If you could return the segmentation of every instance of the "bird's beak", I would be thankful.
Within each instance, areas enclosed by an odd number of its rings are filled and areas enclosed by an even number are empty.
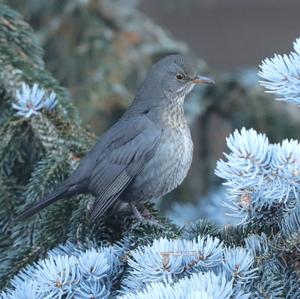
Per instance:
[[[215,84],[215,81],[207,77],[201,76],[196,76],[193,80],[192,78],[192,82],[198,84]]]

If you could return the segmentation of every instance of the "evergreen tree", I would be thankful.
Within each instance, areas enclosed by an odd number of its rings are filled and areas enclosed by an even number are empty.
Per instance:
[[[89,223],[89,208],[93,198],[89,196],[82,196],[53,205],[24,223],[13,223],[14,216],[27,205],[37,200],[67,176],[94,142],[95,137],[81,127],[77,111],[73,106],[69,95],[45,69],[42,60],[42,51],[30,28],[17,13],[6,6],[0,4],[0,92],[1,96],[0,133],[1,138],[0,153],[0,220],[1,226],[0,249],[0,278],[3,289],[1,298],[121,298],[125,299],[144,298],[215,298],[299,298],[299,241],[300,211],[299,206],[300,146],[297,140],[285,140],[278,144],[272,144],[264,134],[257,133],[254,129],[235,131],[227,140],[229,151],[217,164],[216,174],[223,179],[228,200],[233,215],[243,217],[239,225],[219,226],[208,220],[199,220],[187,226],[180,228],[161,216],[149,205],[151,211],[160,222],[159,226],[136,223],[129,211],[121,209],[113,216],[96,225]],[[297,39],[292,54],[285,56],[276,56],[263,62],[259,74],[263,79],[261,84],[284,100],[299,104],[300,83],[300,39]]]
[[[70,238],[79,241],[96,238],[100,242],[113,243],[126,233],[132,222],[131,214],[124,210],[124,217],[106,220],[114,224],[101,223],[92,228],[88,220],[90,203],[94,199],[90,196],[84,196],[60,203],[51,207],[26,223],[12,223],[15,215],[31,203],[37,200],[54,188],[60,182],[78,165],[78,161],[95,142],[94,135],[86,131],[81,126],[77,111],[72,104],[69,93],[45,70],[42,58],[43,52],[30,27],[23,20],[20,15],[5,5],[0,5],[0,52],[1,79],[0,83],[1,93],[1,118],[0,175],[1,200],[0,219],[1,223],[0,270],[0,283],[3,287],[9,278],[28,263],[44,255],[50,248]],[[173,229],[170,225],[170,232],[173,236]]]

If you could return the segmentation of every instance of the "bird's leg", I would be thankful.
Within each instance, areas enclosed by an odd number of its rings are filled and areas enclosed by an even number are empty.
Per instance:
[[[130,206],[132,210],[134,215],[138,221],[143,222],[147,221],[147,220],[140,212],[135,205],[131,202],[129,202],[129,206]]]
[[[153,218],[153,216],[149,210],[143,205],[140,206],[142,207],[138,210],[140,210],[143,217],[147,219],[149,219]]]
[[[157,221],[152,219],[148,219],[143,216],[137,208],[132,202],[129,202],[129,206],[130,206],[136,218],[139,222],[146,223],[158,226],[162,228],[164,227]],[[146,216],[150,215],[151,216],[150,212],[147,209],[148,215]]]

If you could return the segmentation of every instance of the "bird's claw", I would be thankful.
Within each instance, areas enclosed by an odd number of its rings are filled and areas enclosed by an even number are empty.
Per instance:
[[[146,210],[146,217],[142,214],[140,212],[137,208],[133,203],[129,203],[130,206],[136,219],[138,220],[138,223],[153,225],[157,226],[161,228],[163,228],[163,225],[162,225],[156,220],[152,218],[151,220],[151,216],[152,217],[150,213],[146,208],[144,211],[145,212]]]

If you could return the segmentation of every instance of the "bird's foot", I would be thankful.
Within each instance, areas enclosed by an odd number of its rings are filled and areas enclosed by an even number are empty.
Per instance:
[[[136,219],[138,220],[138,222],[145,224],[155,225],[161,228],[163,228],[163,227],[157,220],[153,219],[151,213],[146,209],[143,210],[143,214],[139,211],[137,207],[132,203],[129,203],[130,206]]]

